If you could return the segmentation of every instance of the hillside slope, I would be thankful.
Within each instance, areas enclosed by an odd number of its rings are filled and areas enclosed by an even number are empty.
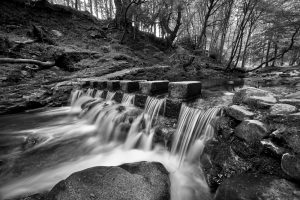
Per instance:
[[[200,80],[204,78],[228,78],[232,74],[223,74],[221,65],[208,58],[197,56],[193,64],[185,68],[182,67],[182,63],[175,50],[162,51],[151,43],[147,37],[141,35],[134,39],[128,37],[123,46],[119,42],[123,32],[115,29],[113,21],[101,21],[92,16],[87,12],[80,12],[68,7],[57,5],[37,3],[28,6],[21,0],[2,0],[0,6],[0,57],[21,58],[55,62],[54,67],[44,69],[32,64],[0,64],[0,113],[10,113],[43,106],[57,106],[62,104],[52,97],[52,89],[56,83],[86,77],[94,77],[114,79],[145,79],[149,80],[166,79],[174,81],[187,80]],[[157,66],[166,66],[170,66],[157,71]],[[187,57],[191,56],[188,51]]]

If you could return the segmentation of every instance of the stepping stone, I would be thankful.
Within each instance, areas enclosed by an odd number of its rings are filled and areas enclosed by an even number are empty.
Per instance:
[[[81,88],[85,88],[90,87],[91,83],[90,81],[86,80],[82,81],[80,81],[79,84]]]
[[[202,84],[198,81],[186,81],[182,82],[170,82],[169,85],[169,97],[173,98],[182,99],[189,99],[197,97],[197,96],[201,95]]]
[[[123,92],[130,93],[135,92],[139,90],[139,81],[135,81],[125,80],[124,81],[120,81],[120,85],[121,89]]]
[[[233,105],[231,106],[226,110],[229,115],[237,120],[242,121],[246,119],[252,119],[255,114],[255,113],[248,111],[246,107],[243,106]]]
[[[109,80],[111,81],[107,81],[107,89],[111,91],[115,91],[120,89],[120,81],[118,80]]]
[[[144,94],[149,95],[153,95],[160,94],[168,92],[168,87],[169,81],[165,81],[163,80],[161,81],[153,81],[141,82],[139,83],[141,92]]]
[[[92,88],[97,89],[101,89],[99,90],[104,89],[107,87],[107,81],[101,80],[97,81],[92,81],[90,85]]]

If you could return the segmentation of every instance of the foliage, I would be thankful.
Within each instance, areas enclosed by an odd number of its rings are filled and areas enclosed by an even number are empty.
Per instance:
[[[106,19],[115,18],[117,27],[125,29],[124,36],[129,33],[134,36],[139,33],[147,35],[151,34],[155,37],[166,41],[168,47],[176,44],[188,49],[207,51],[216,59],[223,62],[227,65],[227,69],[233,69],[238,68],[249,69],[271,65],[278,66],[286,64],[291,65],[300,65],[300,2],[296,0],[151,0],[48,0],[52,3],[60,3],[81,10],[85,10],[101,19]]]

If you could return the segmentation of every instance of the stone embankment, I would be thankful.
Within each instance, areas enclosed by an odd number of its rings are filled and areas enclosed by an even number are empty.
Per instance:
[[[217,188],[215,200],[228,200],[235,199],[239,200],[250,199],[261,199],[265,200],[278,199],[300,199],[300,190],[299,186],[300,178],[300,153],[299,149],[300,139],[300,115],[298,102],[300,98],[300,93],[298,92],[291,94],[279,99],[275,94],[264,90],[250,87],[239,90],[234,96],[232,105],[225,108],[225,115],[216,119],[216,132],[215,139],[210,141],[207,145],[202,156],[202,161],[209,185],[213,190]]]

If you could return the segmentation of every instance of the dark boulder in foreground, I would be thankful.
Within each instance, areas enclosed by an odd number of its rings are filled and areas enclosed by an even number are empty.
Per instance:
[[[281,179],[277,177],[265,175],[261,175],[247,174],[248,175],[243,175],[230,178],[224,181],[219,187],[214,200],[275,200],[273,199],[280,200],[293,200],[300,199],[300,188],[296,185],[284,179]]]
[[[84,200],[88,199],[99,200],[117,200],[121,199],[136,200],[166,200],[170,199],[170,192],[169,194],[170,183],[168,173],[162,164],[158,163],[139,162],[139,163],[126,164],[116,167],[93,167],[73,174],[66,179],[58,183],[47,195],[46,199],[65,200]]]

